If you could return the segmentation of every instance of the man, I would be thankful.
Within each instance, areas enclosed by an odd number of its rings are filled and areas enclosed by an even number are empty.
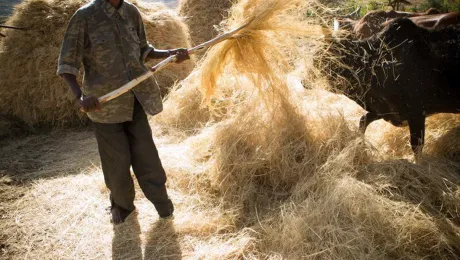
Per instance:
[[[160,218],[170,218],[175,210],[165,188],[166,176],[153,141],[146,114],[155,115],[163,110],[159,88],[153,80],[146,80],[131,91],[103,105],[99,104],[97,98],[119,87],[148,71],[143,64],[146,59],[161,59],[176,54],[179,62],[190,58],[186,49],[164,50],[156,50],[147,42],[141,15],[135,6],[122,0],[95,0],[76,11],[70,21],[62,45],[57,74],[62,76],[74,94],[79,105],[86,111],[94,126],[105,182],[110,191],[112,221],[115,225],[121,223],[135,210],[134,203],[135,190],[130,173],[131,165],[144,195],[154,204]],[[85,71],[82,90],[76,79],[82,63]]]

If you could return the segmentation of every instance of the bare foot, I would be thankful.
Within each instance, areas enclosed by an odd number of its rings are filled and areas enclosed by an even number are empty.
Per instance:
[[[130,211],[115,206],[111,208],[112,220],[113,224],[117,225],[123,223],[125,220],[134,210]]]

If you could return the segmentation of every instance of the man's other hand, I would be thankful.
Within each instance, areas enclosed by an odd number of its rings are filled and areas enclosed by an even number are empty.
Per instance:
[[[190,58],[189,53],[188,55],[188,50],[185,48],[178,48],[180,49],[175,49],[169,50],[169,54],[172,55],[176,55],[177,59],[176,63],[180,63],[186,60],[189,60]]]
[[[97,98],[93,96],[90,96],[86,97],[81,98],[83,99],[78,99],[79,104],[82,109],[86,112],[99,111],[101,110],[100,104]]]

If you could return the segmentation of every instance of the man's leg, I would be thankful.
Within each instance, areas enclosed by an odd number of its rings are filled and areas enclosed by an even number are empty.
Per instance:
[[[124,221],[127,216],[135,209],[133,202],[134,201],[135,191],[132,178],[131,179],[130,170],[131,158],[128,138],[127,137],[122,124],[109,124],[93,123],[95,131],[105,182],[110,192],[111,207],[112,217],[114,224],[118,224]]]
[[[171,201],[168,196],[165,184],[166,182],[166,175],[162,165],[156,148],[152,138],[151,129],[146,115],[142,107],[136,99],[135,101],[133,117],[133,121],[124,123],[125,128],[131,149],[131,161],[134,172],[138,180],[140,186],[145,195],[154,205],[161,218],[166,218],[172,215],[174,209]]]

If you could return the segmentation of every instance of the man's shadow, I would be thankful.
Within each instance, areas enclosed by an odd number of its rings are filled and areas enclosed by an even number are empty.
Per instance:
[[[137,216],[138,212],[135,212],[127,218],[123,224],[113,226],[114,232],[114,236],[112,240],[112,260],[121,259],[141,260],[144,258],[142,256],[141,239],[140,237],[141,231]]]
[[[176,232],[174,228],[173,220],[158,220],[149,230],[146,235],[147,240],[145,246],[144,259],[147,260],[159,259],[178,260],[182,259],[182,253]]]
[[[182,259],[182,253],[173,224],[173,220],[158,220],[149,230],[146,235],[146,240],[144,256],[143,258],[141,244],[142,246],[140,235],[141,235],[141,231],[137,216],[138,212],[136,212],[128,217],[123,224],[114,226],[114,236],[112,240],[112,259],[150,260],[157,259],[179,260]]]

